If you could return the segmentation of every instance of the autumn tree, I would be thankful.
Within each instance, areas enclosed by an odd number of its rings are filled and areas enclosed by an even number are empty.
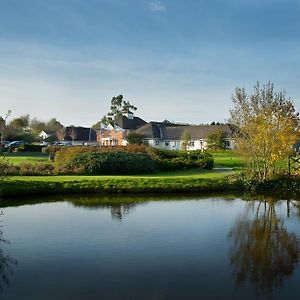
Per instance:
[[[221,150],[225,148],[225,143],[224,141],[225,135],[224,131],[220,130],[216,130],[207,136],[207,145],[208,149],[213,150]]]
[[[191,135],[189,131],[185,130],[183,133],[183,134],[181,138],[182,141],[181,145],[181,149],[183,150],[187,150],[189,144],[191,139]]]
[[[298,128],[299,120],[299,116],[296,112],[293,103],[291,99],[287,97],[285,92],[275,92],[273,84],[269,82],[265,85],[261,86],[257,83],[252,94],[248,95],[244,88],[236,88],[235,93],[232,98],[234,106],[230,112],[231,116],[231,123],[236,126],[236,144],[237,150],[248,158],[249,174],[259,180],[265,180],[275,175],[277,171],[277,162],[288,156],[292,150],[292,146],[297,140],[299,136]]]

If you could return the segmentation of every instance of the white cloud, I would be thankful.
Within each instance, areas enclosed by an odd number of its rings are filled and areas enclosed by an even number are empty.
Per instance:
[[[156,12],[162,12],[167,10],[166,6],[161,3],[161,1],[151,1],[153,2],[149,2],[149,6],[151,11]]]

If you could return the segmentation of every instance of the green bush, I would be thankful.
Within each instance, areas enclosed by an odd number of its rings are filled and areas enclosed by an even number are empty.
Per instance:
[[[42,150],[43,146],[39,145],[31,144],[21,144],[18,148],[18,152],[42,152]]]
[[[173,150],[169,150],[153,149],[150,153],[151,157],[156,160],[157,164],[157,168],[161,171],[173,171],[177,170],[198,168],[205,169],[212,169],[214,165],[214,161],[212,157],[209,153],[204,153],[200,151]]]
[[[71,160],[70,164],[71,168],[79,169],[82,168],[86,174],[103,175],[118,174],[142,174],[151,173],[155,172],[155,161],[151,159],[149,155],[141,153],[132,153],[124,152],[118,151],[120,152],[108,152],[100,153],[102,152],[82,153],[78,154]]]
[[[52,163],[40,163],[36,164],[28,163],[21,163],[17,165],[16,164],[12,164],[6,161],[2,161],[1,163],[0,161],[0,176],[32,176],[42,176],[53,175],[54,168]]]

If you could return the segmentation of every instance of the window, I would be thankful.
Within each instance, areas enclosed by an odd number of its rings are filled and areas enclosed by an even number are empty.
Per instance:
[[[230,148],[230,141],[229,140],[225,140],[224,143],[225,148],[228,148],[226,149]]]
[[[160,143],[159,140],[156,140],[155,143],[156,146],[159,146]]]
[[[169,141],[167,141],[166,143],[165,141],[165,146],[168,147],[169,147]]]
[[[194,147],[194,141],[190,141],[189,144],[190,147]]]

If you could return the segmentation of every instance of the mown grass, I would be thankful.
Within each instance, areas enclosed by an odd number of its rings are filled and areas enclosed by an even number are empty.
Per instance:
[[[14,153],[6,153],[5,156],[8,161],[13,164],[27,163],[31,163],[35,164],[43,162],[48,162],[48,154],[32,152],[19,152]]]
[[[42,194],[56,194],[79,193],[100,193],[98,194],[112,193],[193,193],[216,192],[230,190],[231,186],[224,176],[217,178],[203,178],[196,176],[174,176],[156,177],[118,176],[71,176],[27,177],[20,177],[16,176],[7,179],[1,183],[1,191],[3,196]]]
[[[245,158],[237,154],[236,152],[228,150],[229,151],[216,151],[210,152],[212,155],[214,159],[214,167],[219,168],[217,167],[222,168],[222,167],[236,169],[241,169],[245,167]]]

